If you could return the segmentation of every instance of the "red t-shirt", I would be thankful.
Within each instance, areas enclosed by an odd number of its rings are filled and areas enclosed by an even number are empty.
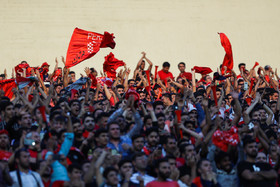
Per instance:
[[[169,76],[171,79],[174,79],[173,74],[170,72],[167,73],[162,70],[161,69],[158,73],[160,79],[164,82],[166,81]]]
[[[163,182],[155,181],[151,181],[153,182],[149,182],[146,186],[147,187],[179,187],[179,184],[175,181],[169,181]]]

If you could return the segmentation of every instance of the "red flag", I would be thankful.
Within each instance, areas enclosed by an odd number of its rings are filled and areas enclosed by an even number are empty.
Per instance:
[[[208,74],[212,72],[211,68],[207,67],[201,67],[195,66],[191,69],[196,71],[195,72],[195,73],[199,73],[203,75],[204,75]]]
[[[215,106],[218,106],[218,104],[216,92],[216,85],[215,85],[211,86],[211,88],[212,90],[215,103]]]
[[[43,121],[46,122],[47,122],[47,120],[45,110],[46,110],[45,106],[41,106],[38,108],[40,112],[42,115]]]
[[[69,68],[76,65],[81,62],[93,56],[98,52],[100,48],[110,47],[110,48],[114,49],[115,45],[114,38],[113,34],[107,33],[109,32],[104,32],[104,35],[88,31],[83,30],[78,28],[75,28],[70,41],[67,53],[66,61],[65,65],[68,69]]]
[[[16,82],[15,84],[15,79],[8,79],[0,81],[0,90],[3,90],[5,92],[5,96],[9,97],[10,99],[14,96],[13,95],[12,89],[17,87]]]
[[[106,72],[108,78],[112,78],[115,79],[116,77],[116,69],[121,66],[124,66],[125,64],[124,62],[115,58],[113,53],[111,52],[110,54],[105,57],[105,61],[103,65],[103,71]]]
[[[228,67],[227,68],[227,72],[230,72],[233,68],[233,59],[231,43],[230,42],[226,35],[223,33],[219,33],[221,42],[221,44],[224,48],[226,53],[223,61],[222,68],[222,74],[227,73],[225,72],[224,71],[224,66]]]

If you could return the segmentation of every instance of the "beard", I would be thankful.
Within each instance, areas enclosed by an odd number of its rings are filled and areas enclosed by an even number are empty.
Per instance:
[[[164,172],[159,171],[158,176],[159,174],[159,177],[165,180],[169,177],[171,173],[169,172],[164,173]]]

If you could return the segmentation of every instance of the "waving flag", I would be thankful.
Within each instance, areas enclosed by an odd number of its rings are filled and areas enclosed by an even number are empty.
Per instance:
[[[224,48],[226,53],[223,61],[222,68],[222,74],[229,72],[233,69],[233,57],[231,44],[229,40],[225,34],[223,33],[219,33],[221,41],[221,44]],[[228,67],[227,68],[227,72],[223,72],[226,70],[224,70],[224,66]]]
[[[98,52],[100,48],[110,47],[110,48],[114,49],[115,45],[114,38],[113,34],[107,33],[109,32],[104,32],[104,35],[89,31],[87,31],[77,28],[75,28],[70,41],[67,53],[65,67],[69,68],[76,65],[81,62],[93,56]]]
[[[105,61],[103,65],[103,71],[106,72],[108,78],[112,78],[115,79],[116,77],[116,69],[121,66],[124,66],[125,64],[124,62],[115,58],[113,53],[111,52],[110,54],[105,57]]]
[[[16,82],[15,84],[15,79],[8,79],[0,81],[0,90],[3,90],[5,92],[5,96],[9,97],[10,99],[14,96],[13,95],[12,89],[17,87]]]
[[[21,89],[27,86],[27,85],[31,86],[37,79],[36,77],[17,77],[16,80],[16,84],[18,85],[18,89]]]

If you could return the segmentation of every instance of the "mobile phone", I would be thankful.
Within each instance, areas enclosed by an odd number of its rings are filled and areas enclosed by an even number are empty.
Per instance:
[[[31,139],[26,139],[25,137],[24,141],[24,145],[31,146],[35,146],[36,145],[35,141]]]
[[[248,90],[248,82],[244,82],[244,89],[245,91]]]
[[[250,130],[254,128],[254,125],[251,121],[248,125],[249,129]]]

